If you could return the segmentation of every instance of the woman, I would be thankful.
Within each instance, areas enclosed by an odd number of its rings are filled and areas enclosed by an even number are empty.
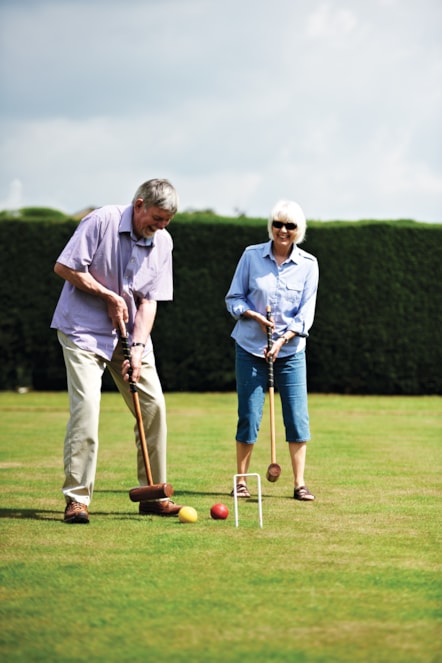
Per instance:
[[[315,499],[305,484],[304,477],[307,442],[310,438],[307,392],[305,350],[308,333],[313,323],[319,274],[317,258],[297,247],[305,237],[306,221],[303,211],[297,203],[290,201],[279,201],[272,210],[268,222],[269,242],[247,247],[239,261],[226,300],[227,309],[237,322],[232,333],[236,343],[236,371],[238,406],[238,418],[236,438],[237,474],[247,474],[261,422],[268,376],[267,359],[272,356],[274,364],[274,378],[280,394],[285,429],[294,477],[294,499],[308,502]],[[250,497],[245,476],[237,485],[237,497]],[[267,329],[271,326],[273,346],[267,350]],[[267,321],[266,308],[271,307],[272,319]]]

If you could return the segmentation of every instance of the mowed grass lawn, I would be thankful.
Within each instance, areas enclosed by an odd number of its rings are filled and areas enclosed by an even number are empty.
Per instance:
[[[88,527],[62,523],[62,444],[67,416],[66,393],[0,393],[1,439],[1,660],[11,662],[23,661],[72,662],[80,661],[200,663],[204,662],[314,662],[435,663],[441,660],[440,498],[441,494],[441,397],[361,397],[310,395],[310,410],[313,439],[308,450],[307,483],[318,499],[312,505],[294,501],[292,479],[277,398],[277,458],[283,473],[275,485],[264,480],[270,457],[268,405],[251,469],[262,476],[264,526],[260,530],[255,489],[251,500],[239,503],[239,528],[235,527],[231,490],[235,464],[236,394],[167,394],[169,433],[169,481],[174,485],[176,502],[196,507],[199,516],[196,524],[181,524],[177,518],[139,517],[127,491],[136,484],[132,420],[118,394],[106,393],[102,397],[101,443],[95,493]],[[224,502],[231,511],[227,521],[212,521],[208,510],[215,502]]]

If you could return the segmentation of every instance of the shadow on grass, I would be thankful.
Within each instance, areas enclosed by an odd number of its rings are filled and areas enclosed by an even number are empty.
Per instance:
[[[0,518],[7,519],[43,520],[58,520],[63,519],[59,511],[50,510],[46,511],[39,509],[26,509],[16,508],[18,509],[11,508],[7,509],[3,508],[0,511]]]
[[[0,509],[0,519],[16,519],[44,521],[58,521],[64,524],[63,521],[63,510],[50,510],[46,511],[41,509],[17,509],[11,508],[9,509]],[[133,519],[134,515],[138,517],[138,513],[132,511],[130,512],[111,512],[95,511],[91,510],[91,514],[94,516],[99,516],[110,517],[121,520]]]
[[[63,522],[63,509],[60,505],[60,509],[54,510],[19,508],[0,508],[0,519],[13,519],[53,521]],[[215,501],[225,502],[234,498],[229,494],[231,493],[188,490],[179,490],[172,497],[173,501],[183,504],[189,499],[196,497],[209,497]],[[124,512],[106,511],[95,511],[92,504],[90,508],[91,515],[109,517],[121,520],[133,518],[139,514],[133,511]],[[129,491],[123,490],[97,489],[94,494],[114,494],[118,493],[127,494],[128,498],[128,505],[135,505],[138,503],[129,501]],[[253,496],[247,499],[241,498],[245,503],[258,503],[258,498]],[[287,496],[279,496],[267,495],[263,493],[262,498],[283,499],[287,499]]]

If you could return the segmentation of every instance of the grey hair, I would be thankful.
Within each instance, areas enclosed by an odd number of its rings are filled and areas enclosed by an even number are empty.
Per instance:
[[[296,202],[284,200],[280,200],[275,204],[270,213],[268,221],[268,231],[270,239],[273,239],[272,226],[272,222],[275,220],[286,222],[292,222],[296,224],[297,228],[295,232],[295,243],[299,244],[304,240],[306,231],[306,219],[303,211],[299,205]]]
[[[137,199],[143,199],[145,208],[154,206],[158,207],[172,214],[177,212],[179,201],[177,192],[171,183],[165,179],[151,179],[140,185],[137,190],[132,201],[133,205]]]

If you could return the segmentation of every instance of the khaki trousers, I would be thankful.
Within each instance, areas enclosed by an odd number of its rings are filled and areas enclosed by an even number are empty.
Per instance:
[[[70,413],[64,444],[64,463],[65,481],[62,489],[67,503],[71,500],[89,505],[92,498],[95,480],[99,442],[98,437],[102,376],[107,367],[128,408],[135,417],[133,398],[128,385],[121,375],[121,368],[124,357],[121,343],[118,344],[110,362],[92,352],[84,351],[77,346],[62,332],[58,331],[58,338],[62,348],[66,367]],[[165,401],[155,364],[154,352],[150,352],[143,360],[141,375],[137,387],[154,484],[166,482],[166,460],[167,430]],[[137,472],[139,484],[146,486],[147,482],[137,425],[134,428],[137,453]]]

